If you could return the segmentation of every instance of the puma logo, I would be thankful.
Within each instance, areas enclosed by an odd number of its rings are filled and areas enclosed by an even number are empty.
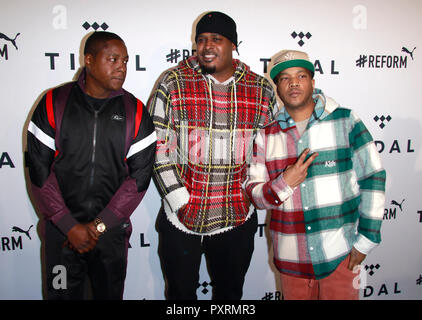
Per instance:
[[[11,42],[14,46],[16,49],[17,51],[18,49],[18,48],[16,44],[16,39],[20,34],[21,33],[17,33],[14,39],[9,38],[9,37],[2,33],[0,33],[0,39],[5,39],[7,41]]]
[[[27,238],[28,237],[31,241],[32,239],[29,233],[30,229],[34,226],[32,224],[27,231],[23,230],[20,228],[16,226],[13,226],[12,228],[12,232],[17,232],[26,234]]]
[[[391,204],[394,205],[398,206],[400,209],[400,211],[404,211],[402,209],[402,205],[405,200],[404,198],[401,203],[399,203],[394,200],[391,201]]]
[[[402,47],[402,52],[408,53],[411,57],[413,61],[414,60],[413,55],[413,53],[416,48],[415,46],[414,49],[411,51],[405,47]]]

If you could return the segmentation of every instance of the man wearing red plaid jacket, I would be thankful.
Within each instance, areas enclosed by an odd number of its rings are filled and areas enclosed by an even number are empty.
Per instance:
[[[275,104],[275,94],[268,80],[254,73],[242,62],[232,58],[233,50],[237,49],[236,23],[228,16],[219,12],[209,12],[202,17],[196,27],[197,55],[181,62],[176,68],[167,71],[151,97],[148,107],[154,121],[158,138],[156,160],[154,166],[154,177],[156,185],[163,199],[163,205],[158,217],[158,230],[160,234],[160,255],[167,286],[167,299],[196,299],[202,253],[205,253],[212,282],[214,299],[241,299],[245,275],[250,263],[254,247],[254,235],[257,229],[257,215],[241,188],[246,178],[247,164],[251,159],[252,138],[258,129],[272,121]]]

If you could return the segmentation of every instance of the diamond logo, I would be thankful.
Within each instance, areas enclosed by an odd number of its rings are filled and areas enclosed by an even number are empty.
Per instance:
[[[104,31],[108,29],[110,27],[104,22],[100,25],[96,22],[92,23],[94,24],[87,23],[89,22],[84,22],[82,25],[82,27],[86,30],[93,28],[95,31],[99,29],[100,28]]]
[[[368,272],[370,276],[373,276],[374,272],[375,274],[374,269],[379,269],[380,267],[380,265],[378,264],[375,265],[371,264],[370,266],[366,265],[365,267],[365,271],[366,270],[370,269],[370,271]]]
[[[308,32],[306,34],[302,32],[302,31],[298,33],[295,31],[291,33],[292,38],[294,39],[299,38],[298,44],[302,47],[305,43],[303,39],[305,38],[309,40],[312,36],[313,35]]]
[[[198,283],[197,288],[203,287],[202,288],[201,292],[205,295],[206,294],[210,291],[208,287],[208,286],[212,286],[212,283],[207,283],[209,282],[205,281],[201,283]]]
[[[375,122],[376,122],[380,121],[381,123],[380,122],[379,127],[382,129],[387,125],[384,123],[385,121],[390,122],[392,119],[393,118],[389,115],[385,116],[383,115],[379,116],[377,115],[373,118]]]

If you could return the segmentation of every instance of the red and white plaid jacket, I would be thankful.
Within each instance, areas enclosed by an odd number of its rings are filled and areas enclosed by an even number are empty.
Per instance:
[[[221,84],[206,76],[202,73],[196,57],[191,57],[174,68],[167,71],[155,90],[148,104],[148,108],[154,122],[158,138],[156,160],[154,166],[154,173],[156,185],[163,199],[164,208],[170,221],[180,229],[186,232],[200,234],[213,234],[243,224],[253,210],[242,190],[242,184],[246,179],[247,165],[251,158],[253,137],[257,130],[272,121],[276,103],[275,94],[268,80],[250,71],[249,67],[238,60],[233,60],[235,71],[233,78]],[[178,209],[187,204],[184,210]]]

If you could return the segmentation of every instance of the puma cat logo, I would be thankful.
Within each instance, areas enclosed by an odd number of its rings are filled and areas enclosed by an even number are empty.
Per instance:
[[[17,232],[26,234],[27,238],[28,237],[31,241],[32,239],[29,233],[30,229],[34,226],[32,224],[27,231],[24,230],[16,226],[13,226],[12,228],[12,232]]]

